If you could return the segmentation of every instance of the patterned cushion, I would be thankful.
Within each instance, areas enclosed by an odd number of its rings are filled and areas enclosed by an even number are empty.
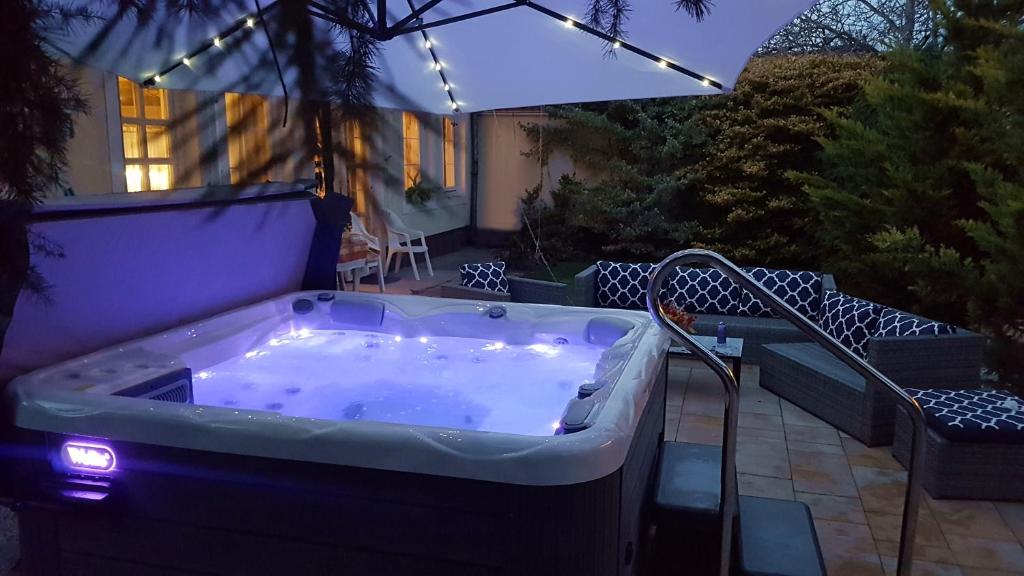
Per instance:
[[[867,357],[867,346],[870,338],[875,332],[881,311],[881,307],[876,304],[846,295],[837,291],[826,291],[820,310],[819,324],[823,330],[853,352],[863,358]]]
[[[1024,443],[1024,400],[1016,396],[1001,392],[980,390],[906,389],[921,405],[930,427],[950,440],[990,443]]]
[[[876,336],[887,337],[926,335],[946,335],[955,333],[955,326],[930,320],[891,308],[886,308],[882,313],[876,329]]]
[[[773,293],[800,313],[811,320],[817,320],[821,301],[822,279],[820,274],[813,272],[769,269],[763,268],[745,268],[744,270],[765,288]],[[745,290],[742,291],[737,311],[737,315],[753,317],[775,317],[774,313],[763,303]]]
[[[508,294],[509,286],[505,273],[505,262],[494,262],[492,263],[468,264],[461,265],[459,269],[461,276],[461,286],[481,289]]]
[[[647,263],[619,263],[600,261],[596,264],[598,268],[597,283],[597,295],[598,305],[602,307],[642,309],[646,309],[646,293],[649,283],[650,275],[655,265]]]
[[[666,302],[670,301],[680,308],[691,314],[707,314],[736,315],[739,307],[740,289],[734,282],[718,270],[713,269],[677,268],[665,284],[661,294],[661,301]]]

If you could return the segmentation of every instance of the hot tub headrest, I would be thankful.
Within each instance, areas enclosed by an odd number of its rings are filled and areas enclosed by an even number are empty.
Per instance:
[[[600,316],[592,319],[588,322],[586,331],[588,340],[590,343],[603,346],[611,346],[635,327],[634,323],[628,320],[620,318],[608,316]]]
[[[594,398],[588,398],[584,399],[574,398],[568,404],[561,422],[561,428],[566,433],[570,433],[582,430],[586,428],[590,425],[588,418],[596,405]]]
[[[383,302],[372,300],[359,301],[347,300],[336,300],[331,303],[330,315],[334,321],[341,324],[369,328],[378,328],[382,324],[385,310],[385,306]]]

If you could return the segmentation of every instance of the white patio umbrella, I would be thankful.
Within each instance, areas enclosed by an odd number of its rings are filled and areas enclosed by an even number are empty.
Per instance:
[[[409,0],[377,1],[387,12],[386,24],[368,29],[379,38],[378,77],[371,96],[374,106],[446,113],[457,107],[460,112],[549,104],[721,93],[731,89],[752,53],[779,29],[813,4],[814,0],[718,0],[701,22],[676,8],[674,0],[643,0],[632,7],[622,37],[612,37],[585,24],[588,0],[505,1],[501,0],[419,0],[417,10]],[[224,0],[223,9],[210,11],[202,17],[175,12],[161,4],[146,25],[131,15],[116,23],[101,20],[50,36],[51,43],[72,58],[140,82],[155,81],[166,88],[282,94],[263,24],[273,34],[280,29],[283,0],[262,6],[261,14],[249,0]],[[293,96],[299,93],[290,41],[274,39],[285,85]],[[320,19],[311,32],[317,58],[330,51],[330,42],[340,42]],[[101,16],[112,17],[116,3],[103,0],[70,0],[99,11]],[[325,7],[311,0],[307,12],[325,19]],[[613,56],[606,52],[614,44]]]

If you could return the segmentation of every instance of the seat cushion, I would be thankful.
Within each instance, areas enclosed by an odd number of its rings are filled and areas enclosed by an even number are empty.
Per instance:
[[[824,297],[820,311],[819,324],[822,329],[848,349],[863,358],[867,358],[867,349],[870,338],[874,335],[881,312],[881,306],[871,302],[852,297],[837,291],[826,291]]]
[[[461,277],[461,285],[465,287],[476,288],[504,294],[509,294],[509,284],[505,274],[505,262],[492,262],[490,263],[466,264],[461,265],[459,269]]]
[[[755,280],[798,312],[811,320],[817,320],[821,303],[822,281],[821,274],[815,272],[767,269],[754,267],[743,269]],[[764,303],[745,290],[741,290],[740,302],[738,308],[738,315],[757,317],[774,317],[775,315]]]
[[[923,409],[929,426],[941,435],[954,442],[991,443],[1024,443],[1024,400],[1016,396],[999,391],[979,390],[914,389],[907,388],[907,393],[917,399]]]
[[[598,305],[602,307],[634,309],[646,309],[646,292],[654,265],[647,263],[619,263],[604,261],[599,261],[597,265],[598,269],[596,288]]]
[[[669,302],[691,314],[710,314],[734,316],[738,313],[741,290],[732,280],[716,269],[704,268],[677,268],[670,276],[661,293],[661,301]]]
[[[876,336],[883,337],[892,337],[926,335],[945,335],[954,334],[956,330],[955,326],[912,315],[896,309],[887,307],[881,313],[876,329]]]

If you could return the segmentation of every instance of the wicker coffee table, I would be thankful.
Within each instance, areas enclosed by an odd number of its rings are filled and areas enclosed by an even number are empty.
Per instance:
[[[704,336],[696,335],[692,337],[701,345],[708,349],[718,357],[724,361],[730,361],[733,374],[738,384],[740,380],[742,362],[743,338],[727,338],[724,345],[717,344],[717,339],[713,336]],[[673,356],[686,357],[692,355],[683,346],[670,346],[668,355]]]

